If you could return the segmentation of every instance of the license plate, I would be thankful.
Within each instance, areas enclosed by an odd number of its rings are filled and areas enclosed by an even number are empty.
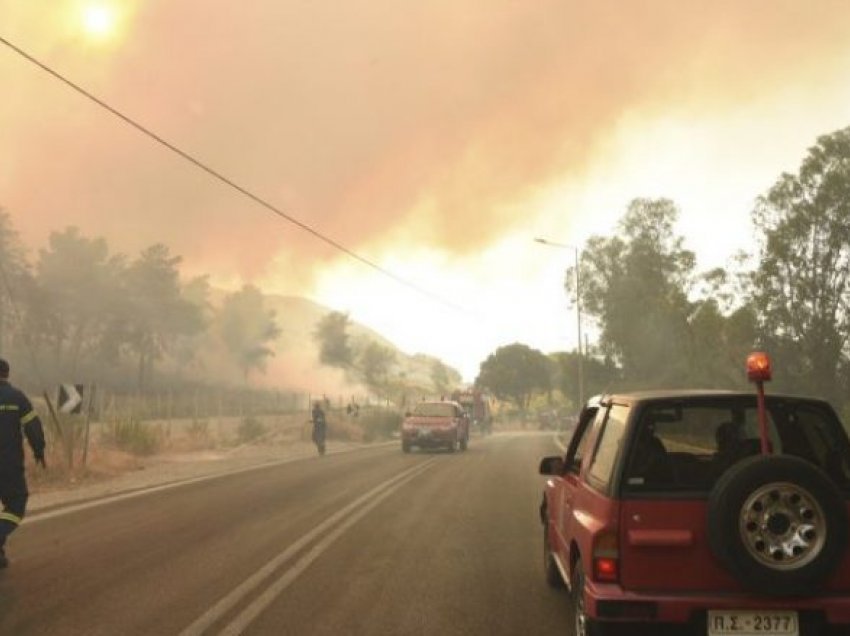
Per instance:
[[[708,615],[708,636],[799,636],[799,628],[798,615],[796,611],[777,611],[773,610],[757,611],[744,610],[732,611],[719,611],[709,610]]]

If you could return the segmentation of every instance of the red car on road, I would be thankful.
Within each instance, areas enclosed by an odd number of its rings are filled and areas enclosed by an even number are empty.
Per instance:
[[[468,446],[470,430],[470,421],[468,415],[459,403],[452,401],[423,401],[416,404],[412,412],[407,413],[402,425],[401,436],[402,451],[409,453],[412,447],[425,448],[446,448],[454,453],[458,448],[464,452]]]
[[[568,586],[577,636],[629,633],[639,623],[652,635],[662,623],[690,626],[696,633],[712,636],[797,636],[823,633],[850,634],[850,551],[847,544],[850,491],[850,441],[834,410],[823,400],[784,396],[763,396],[760,383],[759,394],[713,391],[660,391],[610,395],[583,410],[565,455],[544,458],[539,471],[548,476],[541,510],[545,572],[551,586]]]

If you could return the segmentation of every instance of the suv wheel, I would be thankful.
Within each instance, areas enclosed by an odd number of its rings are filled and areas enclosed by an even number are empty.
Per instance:
[[[574,628],[573,632],[574,636],[606,636],[611,633],[606,627],[586,614],[584,595],[585,581],[581,559],[579,558],[574,568],[570,593],[570,604],[573,617]]]
[[[548,523],[545,524],[543,535],[543,555],[545,579],[549,586],[553,588],[559,589],[564,587],[564,582],[553,555],[551,549],[549,541],[549,532]]]
[[[846,504],[841,493],[832,480],[816,466],[800,458],[785,455],[750,457],[731,467],[716,484],[710,496],[708,506],[708,538],[712,551],[729,572],[750,590],[777,596],[811,595],[834,571],[839,564],[847,542],[848,528]]]
[[[464,436],[460,441],[460,450],[462,451],[466,451],[468,447],[468,436]]]

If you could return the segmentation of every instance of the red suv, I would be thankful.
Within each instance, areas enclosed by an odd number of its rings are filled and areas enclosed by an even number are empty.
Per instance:
[[[850,489],[850,441],[834,410],[824,400],[764,395],[758,394],[711,391],[659,391],[607,396],[583,410],[564,457],[547,457],[541,461],[540,472],[548,476],[541,511],[546,579],[552,586],[568,586],[577,636],[629,633],[638,623],[653,627],[664,623],[688,625],[709,636],[794,636],[819,633],[828,626],[838,634],[850,634],[850,552],[847,548]]]
[[[470,423],[468,415],[459,403],[452,401],[423,401],[416,404],[412,412],[407,413],[402,425],[401,438],[401,443],[403,452],[409,452],[413,446],[424,448],[444,447],[453,452],[459,448],[464,451],[468,448]]]

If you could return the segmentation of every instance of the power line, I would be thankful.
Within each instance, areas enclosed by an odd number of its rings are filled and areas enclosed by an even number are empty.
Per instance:
[[[214,169],[204,162],[173,144],[127,115],[107,103],[49,66],[34,57],[2,36],[0,42],[26,60],[40,68],[67,86],[109,112],[140,132],[205,172],[276,215],[343,253],[400,284],[409,288],[431,299],[460,312],[467,313],[465,308],[442,297],[398,275],[356,252],[304,222],[298,219]]]

